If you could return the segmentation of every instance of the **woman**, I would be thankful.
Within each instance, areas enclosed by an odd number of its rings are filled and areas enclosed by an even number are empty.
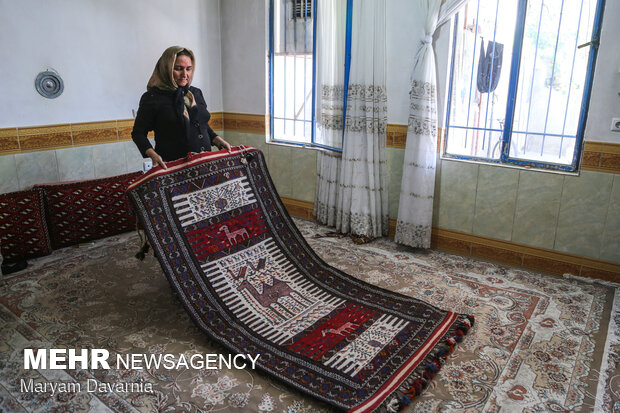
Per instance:
[[[188,152],[197,152],[210,151],[213,144],[221,149],[225,148],[230,152],[231,146],[214,132],[208,124],[210,117],[205,100],[200,89],[190,86],[195,68],[195,59],[192,50],[178,46],[173,46],[166,49],[158,61],[147,86],[147,91],[141,97],[131,137],[144,157],[150,157],[154,164],[166,169],[165,163],[186,156]],[[147,138],[147,133],[154,129],[155,139],[154,149]]]

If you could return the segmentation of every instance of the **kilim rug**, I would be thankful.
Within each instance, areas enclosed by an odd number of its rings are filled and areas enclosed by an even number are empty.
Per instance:
[[[135,229],[136,220],[130,203],[125,195],[125,191],[130,183],[143,173],[133,172],[116,176],[86,180],[45,184],[35,186],[45,194],[46,210],[51,240],[53,248],[57,249],[102,238]]]
[[[254,148],[236,147],[231,154],[220,152],[196,155],[169,164],[166,170],[156,168],[129,186],[128,192],[151,244],[170,283],[194,321],[205,333],[235,353],[259,355],[257,367],[311,395],[341,409],[357,412],[376,410],[398,411],[423,390],[473,323],[473,317],[439,309],[422,301],[365,283],[328,265],[309,247],[283,206],[270,179],[262,153]]]

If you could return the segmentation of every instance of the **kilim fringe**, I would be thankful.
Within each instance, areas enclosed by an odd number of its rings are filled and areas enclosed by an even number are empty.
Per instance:
[[[386,411],[392,413],[398,412],[408,405],[425,390],[435,375],[441,368],[450,354],[454,351],[456,343],[462,342],[463,338],[474,324],[474,316],[461,316],[459,320],[454,325],[444,337],[443,341],[434,348],[420,364],[417,368],[401,385],[393,394],[384,401],[377,411]]]

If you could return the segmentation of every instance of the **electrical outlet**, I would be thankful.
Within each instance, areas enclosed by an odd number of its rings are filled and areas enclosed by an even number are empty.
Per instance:
[[[149,158],[143,160],[143,172],[145,173],[151,169],[153,168],[152,160]]]
[[[620,118],[612,118],[611,129],[611,131],[618,132],[620,132]]]

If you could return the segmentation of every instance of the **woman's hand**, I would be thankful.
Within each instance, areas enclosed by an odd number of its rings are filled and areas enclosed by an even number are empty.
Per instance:
[[[216,146],[221,149],[226,149],[230,154],[231,150],[231,145],[219,136],[217,136],[213,139],[212,143]]]
[[[154,165],[158,165],[164,169],[167,169],[167,167],[161,156],[154,151],[154,149],[150,148],[146,150],[145,154],[151,158],[153,162]]]

